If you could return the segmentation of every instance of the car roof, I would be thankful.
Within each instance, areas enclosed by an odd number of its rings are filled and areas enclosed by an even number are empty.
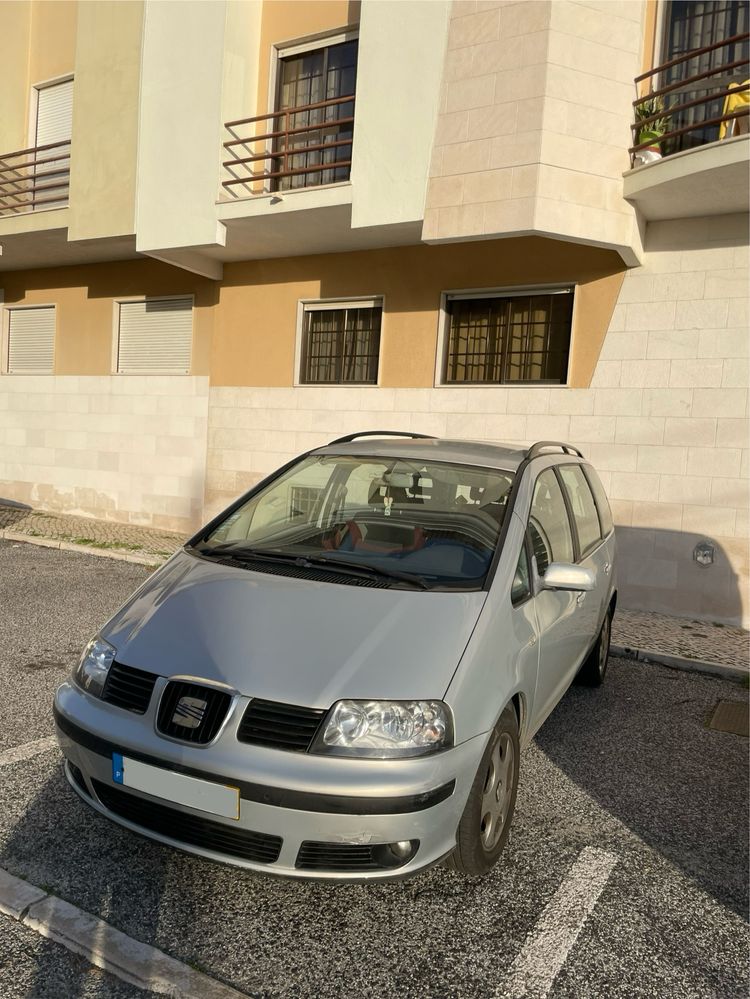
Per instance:
[[[508,444],[459,439],[423,438],[372,437],[365,439],[337,442],[313,450],[313,454],[350,455],[369,457],[389,457],[428,461],[449,461],[457,463],[515,471],[527,455],[527,449]]]

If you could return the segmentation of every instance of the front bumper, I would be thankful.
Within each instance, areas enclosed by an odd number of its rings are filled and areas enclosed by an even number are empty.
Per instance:
[[[348,759],[268,749],[237,743],[231,719],[217,742],[207,747],[180,744],[158,736],[151,716],[138,716],[93,698],[66,682],[54,697],[57,738],[67,760],[66,773],[72,786],[93,808],[122,825],[158,841],[218,861],[284,876],[363,880],[403,877],[436,863],[454,848],[456,830],[486,742],[481,735],[448,751],[428,757],[384,761]],[[222,818],[116,784],[112,778],[112,752],[130,756],[159,767],[241,788],[239,820]],[[382,855],[377,846],[405,841],[419,842],[415,852],[407,861],[384,867],[372,859]],[[310,869],[311,843],[317,860],[317,869]]]

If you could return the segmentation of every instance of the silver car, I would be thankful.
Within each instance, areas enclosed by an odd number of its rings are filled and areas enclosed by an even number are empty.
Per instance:
[[[278,874],[318,878],[381,879],[409,875],[441,861],[468,875],[484,874],[496,863],[507,840],[515,803],[521,753],[574,679],[598,686],[605,676],[616,595],[615,544],[611,514],[600,480],[577,448],[543,441],[526,450],[491,444],[376,432],[345,437],[295,459],[254,488],[204,528],[143,585],[89,643],[74,674],[55,694],[54,715],[69,782],[89,806],[135,832],[218,861]]]

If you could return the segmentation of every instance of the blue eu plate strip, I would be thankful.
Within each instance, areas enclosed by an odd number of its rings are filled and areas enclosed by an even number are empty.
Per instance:
[[[112,752],[112,778],[114,782],[121,784],[124,782],[124,766],[122,754]]]

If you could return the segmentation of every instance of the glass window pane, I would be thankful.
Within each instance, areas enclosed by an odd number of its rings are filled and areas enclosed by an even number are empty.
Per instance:
[[[517,605],[530,596],[531,592],[530,587],[530,572],[525,543],[521,549],[520,555],[511,589],[511,600],[513,605]]]
[[[545,382],[562,383],[566,382],[571,329],[573,295],[569,293],[501,297],[495,296],[484,299],[451,299],[447,304],[449,323],[443,381],[447,383],[524,383]]]
[[[560,474],[572,508],[578,534],[581,553],[584,554],[598,543],[601,538],[600,522],[592,493],[588,483],[580,467],[575,465],[560,466]]]
[[[558,481],[553,470],[549,469],[540,474],[535,485],[529,521],[529,532],[539,574],[543,576],[551,562],[561,562],[572,563],[574,559],[572,536],[567,511]]]
[[[304,315],[301,381],[305,383],[358,384],[377,384],[382,306],[376,307],[306,310]]]
[[[595,499],[600,521],[602,534],[605,538],[614,528],[611,511],[606,494],[598,475],[594,469],[586,464],[583,468],[587,479],[591,487]]]

